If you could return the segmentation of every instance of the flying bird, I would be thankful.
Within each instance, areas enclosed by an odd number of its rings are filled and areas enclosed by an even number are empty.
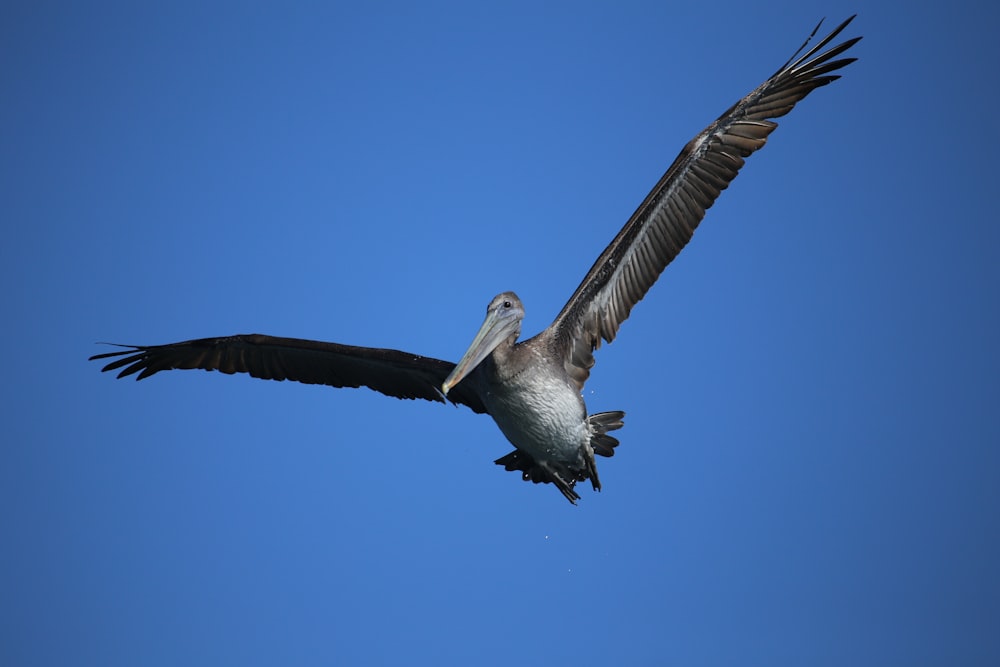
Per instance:
[[[589,479],[595,491],[602,489],[594,455],[612,457],[619,441],[608,433],[623,427],[624,411],[588,414],[581,392],[595,362],[593,353],[604,342],[614,341],[620,325],[691,238],[707,210],[743,167],[745,159],[761,148],[777,125],[773,120],[786,114],[813,90],[840,78],[834,73],[857,59],[838,58],[862,38],[854,37],[823,51],[853,19],[853,15],[806,52],[822,21],[791,58],[778,71],[727,110],[689,142],[596,261],[550,326],[530,339],[518,342],[525,307],[514,292],[502,292],[489,302],[484,323],[457,364],[401,351],[255,334],[207,338],[150,346],[117,345],[128,349],[93,355],[90,360],[111,359],[102,371],[120,370],[118,378],[135,375],[138,381],[163,370],[196,369],[249,374],[255,378],[354,388],[364,386],[394,398],[452,402],[491,416],[515,449],[494,462],[534,483],[552,483],[573,505],[580,497],[574,485]]]

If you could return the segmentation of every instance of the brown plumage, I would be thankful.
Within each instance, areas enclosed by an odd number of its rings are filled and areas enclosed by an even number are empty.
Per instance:
[[[121,346],[129,349],[96,355],[90,359],[112,359],[102,370],[142,379],[163,370],[196,368],[337,387],[366,387],[397,398],[451,401],[491,415],[516,449],[495,462],[531,481],[553,483],[571,503],[579,498],[574,485],[589,478],[597,491],[600,487],[594,455],[611,456],[619,441],[606,433],[621,428],[624,413],[617,411],[588,415],[580,393],[594,363],[593,353],[603,342],[611,342],[636,303],[641,300],[665,268],[688,243],[707,210],[738,173],[747,157],[761,148],[777,125],[773,120],[784,115],[813,90],[840,78],[834,73],[856,59],[837,58],[862,38],[854,37],[821,52],[853,19],[853,15],[801,56],[818,27],[785,65],[691,140],[590,269],[552,324],[532,339],[517,342],[525,309],[516,295],[508,291],[493,298],[487,310],[487,318],[468,351],[457,364],[403,352],[257,334],[207,338],[157,346]]]

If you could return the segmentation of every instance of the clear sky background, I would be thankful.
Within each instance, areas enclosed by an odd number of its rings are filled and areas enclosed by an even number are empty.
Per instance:
[[[1000,663],[1000,266],[996,191],[998,15],[988,3],[854,5],[832,2],[740,3],[412,3],[174,3],[156,11],[129,3],[6,3],[0,11],[0,260],[5,366],[0,504],[0,665],[574,664],[579,665],[995,665]],[[190,371],[119,382],[86,357],[106,350],[97,341],[146,344],[251,332],[391,347],[454,361],[465,351],[494,293],[514,289],[526,304],[525,334],[547,327],[593,261],[688,139],[783,63],[823,15],[829,28],[856,10],[857,62],[786,117],[599,359],[584,394],[591,411],[627,410],[617,457],[600,461],[603,493],[582,486],[579,507],[491,463],[511,449],[490,419],[454,407],[341,390]]]

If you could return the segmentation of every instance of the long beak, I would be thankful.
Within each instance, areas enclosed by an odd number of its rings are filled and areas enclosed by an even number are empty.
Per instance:
[[[498,311],[491,310],[487,315],[485,320],[466,352],[442,385],[442,390],[445,395],[457,384],[476,368],[496,347],[511,336],[517,334],[520,323],[518,319],[502,314]]]

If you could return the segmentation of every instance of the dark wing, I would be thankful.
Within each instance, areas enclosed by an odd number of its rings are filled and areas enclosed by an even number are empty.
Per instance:
[[[89,360],[112,359],[101,371],[121,369],[118,378],[138,373],[136,379],[141,380],[163,370],[184,369],[216,370],[227,374],[246,373],[256,378],[272,380],[291,380],[308,384],[322,384],[334,387],[366,387],[387,395],[403,399],[421,399],[446,402],[439,389],[454,367],[453,363],[394,350],[351,346],[317,341],[252,334],[193,340],[164,345],[144,346],[122,346],[130,349],[91,356]],[[484,414],[485,408],[475,392],[460,382],[448,395],[449,399]]]
[[[818,55],[853,19],[853,15],[806,53],[799,57],[809,40],[775,74],[732,107],[688,143],[608,247],[602,253],[551,326],[552,348],[565,354],[564,367],[581,389],[594,363],[593,351],[604,341],[611,342],[633,306],[641,300],[668,264],[676,257],[691,238],[706,211],[737,174],[747,157],[762,147],[777,124],[770,120],[786,114],[813,90],[840,78],[830,74],[857,59],[851,58],[833,60],[862,38],[856,36]]]

